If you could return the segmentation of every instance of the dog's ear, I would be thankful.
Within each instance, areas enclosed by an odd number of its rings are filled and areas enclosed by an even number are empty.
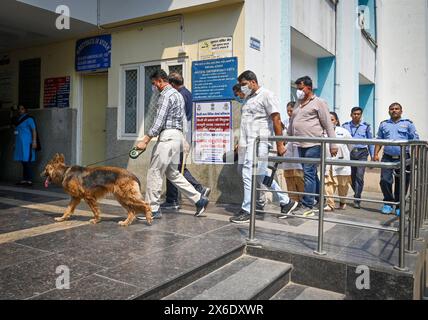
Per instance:
[[[62,163],[65,163],[65,158],[64,153],[63,155],[62,153],[58,155],[58,161]]]

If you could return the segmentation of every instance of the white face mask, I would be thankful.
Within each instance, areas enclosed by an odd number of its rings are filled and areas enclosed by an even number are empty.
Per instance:
[[[246,98],[252,93],[252,91],[247,84],[246,86],[242,86],[241,89],[242,93],[244,94]]]
[[[152,93],[157,93],[158,91],[157,87],[154,85],[152,85]]]
[[[305,97],[305,92],[302,90],[297,90],[296,95],[297,99],[299,100],[303,100]]]

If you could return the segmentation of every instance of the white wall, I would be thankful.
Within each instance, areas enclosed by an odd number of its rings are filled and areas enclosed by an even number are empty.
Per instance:
[[[244,8],[245,14],[245,70],[251,70],[255,72],[258,78],[260,84],[275,92],[276,96],[281,96],[281,91],[284,84],[279,81],[282,64],[286,62],[281,60],[281,0],[246,0]],[[250,40],[251,36],[261,41],[261,51],[250,48]],[[285,107],[284,112],[281,116],[285,116]]]
[[[16,0],[18,1],[47,10],[55,12],[57,6],[62,5],[67,5],[70,9],[70,17],[87,22],[93,24],[97,25],[97,0],[63,0],[59,1],[45,0]]]
[[[362,33],[360,33],[360,73],[373,84],[375,81],[375,60],[376,62],[375,49],[369,43]]]
[[[101,24],[107,24],[125,20],[128,20],[136,18],[159,14],[165,12],[177,10],[182,10],[182,9],[196,6],[210,4],[214,4],[226,1],[216,0],[127,0],[123,1],[111,0],[100,0],[101,14]],[[236,1],[227,1],[230,3]]]
[[[322,47],[331,54],[335,55],[335,12],[334,7],[329,0],[289,0],[291,7],[291,26]]]
[[[356,20],[357,18],[357,10],[358,0],[347,0],[345,1],[339,1],[338,10],[337,44],[336,63],[337,68],[336,77],[336,102],[335,107],[340,119],[348,119],[352,107],[358,105],[359,101],[359,82],[360,60],[360,43],[361,31],[357,26]]]
[[[300,50],[296,48],[292,47],[291,52],[291,76],[292,82],[303,76],[310,76],[312,79],[314,88],[318,88],[318,77],[317,58],[311,56]]]
[[[411,6],[407,0],[378,0],[378,39],[379,47],[378,52],[377,91],[376,118],[378,122],[388,118],[388,106],[394,102],[402,103],[404,110],[404,116],[411,119],[415,124],[419,132],[424,139],[428,139],[428,111],[427,104],[428,100],[427,59],[427,53],[428,31],[426,27],[428,16],[427,0],[412,0]]]

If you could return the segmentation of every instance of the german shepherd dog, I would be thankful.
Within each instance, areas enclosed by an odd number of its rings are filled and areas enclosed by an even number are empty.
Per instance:
[[[137,213],[142,212],[145,214],[148,224],[152,224],[152,214],[150,206],[142,200],[142,195],[140,189],[140,183],[137,177],[130,172],[124,169],[115,167],[96,167],[92,168],[77,166],[67,166],[65,163],[64,154],[57,154],[48,162],[41,176],[46,178],[45,187],[48,187],[50,182],[62,186],[65,192],[71,196],[71,200],[62,217],[55,218],[55,221],[60,222],[67,220],[73,213],[76,207],[83,199],[89,205],[95,217],[89,221],[93,224],[98,223],[101,219],[97,200],[109,193],[113,194],[118,202],[127,210],[128,215],[126,220],[118,222],[122,226],[129,226],[135,219]]]

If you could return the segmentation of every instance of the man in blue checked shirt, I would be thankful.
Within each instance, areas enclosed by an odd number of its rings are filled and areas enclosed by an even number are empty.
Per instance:
[[[402,119],[402,106],[398,103],[393,103],[389,108],[390,119],[383,121],[380,125],[377,137],[378,139],[397,140],[419,140],[419,136],[413,123],[413,122],[407,119]],[[396,172],[395,177],[395,183],[394,194],[392,190],[393,178],[393,169],[382,169],[380,185],[384,196],[384,201],[399,202],[400,189],[399,172]],[[400,162],[400,146],[386,146],[384,149],[384,153],[381,162]],[[382,214],[390,214],[394,212],[394,209],[389,205],[385,204],[382,209]],[[382,147],[380,146],[376,146],[373,161],[379,161],[379,152]],[[409,173],[407,173],[405,187],[407,192],[409,185]],[[395,211],[396,215],[400,217],[400,208],[398,207]],[[407,152],[406,158],[410,158],[410,156]],[[410,167],[406,170],[409,171]]]
[[[345,123],[342,127],[348,130],[354,139],[372,139],[373,137],[372,130],[370,124],[362,121],[363,110],[359,107],[354,107],[351,111],[351,115],[352,121]],[[365,167],[352,167],[351,172],[352,187],[354,191],[354,198],[360,199],[364,186]],[[350,156],[350,160],[363,161],[368,161],[368,154],[373,160],[374,152],[374,146],[372,145],[358,144],[353,146]],[[360,201],[354,201],[354,208],[360,209]]]
[[[147,172],[146,201],[151,207],[153,219],[160,219],[162,216],[160,205],[160,198],[162,189],[163,179],[166,176],[169,181],[185,196],[195,204],[196,208],[195,216],[199,217],[205,210],[210,200],[195,189],[191,183],[187,181],[177,168],[184,139],[183,133],[185,114],[185,104],[183,96],[175,89],[170,85],[168,76],[164,70],[157,70],[150,77],[153,89],[160,92],[156,107],[156,116],[151,127],[148,132],[136,146],[139,150],[146,150],[149,143],[154,137],[158,138],[156,143],[153,148],[149,168]],[[145,216],[138,217],[138,219],[145,220]]]

